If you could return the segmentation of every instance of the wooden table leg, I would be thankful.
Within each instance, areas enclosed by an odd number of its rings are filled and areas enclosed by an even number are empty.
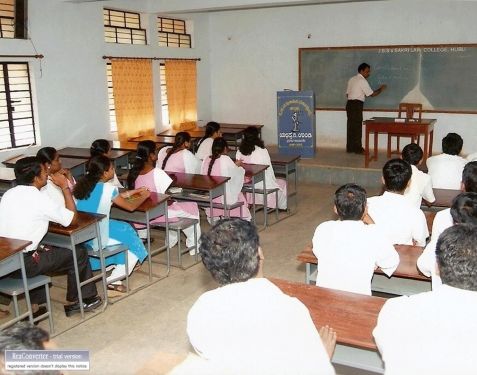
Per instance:
[[[365,135],[366,133],[365,140],[365,168],[368,168],[369,166],[369,133],[370,133],[368,128],[366,125]]]
[[[429,153],[429,133],[427,130],[424,135],[424,148],[423,163],[425,163],[428,157]]]
[[[431,130],[430,135],[429,146],[429,150],[428,157],[431,157],[432,156],[433,142],[433,130]]]
[[[374,134],[374,158],[373,156],[374,161],[377,161],[378,159],[378,138],[379,134],[380,133],[376,132]]]

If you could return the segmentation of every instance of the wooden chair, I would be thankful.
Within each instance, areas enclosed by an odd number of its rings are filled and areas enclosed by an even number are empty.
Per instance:
[[[399,103],[398,118],[409,120],[409,119],[413,119],[421,121],[422,117],[422,104],[418,103]],[[387,151],[388,153],[387,157],[390,158],[391,154],[395,153],[400,154],[400,137],[404,136],[401,134],[388,134],[388,144]],[[391,142],[394,135],[396,137],[397,147],[397,151],[391,151]],[[411,138],[411,142],[415,142],[416,140],[414,136],[409,135]],[[419,144],[419,136],[417,136],[417,144]]]

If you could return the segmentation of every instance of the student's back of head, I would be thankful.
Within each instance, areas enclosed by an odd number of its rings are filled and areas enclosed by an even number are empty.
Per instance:
[[[341,220],[361,220],[366,210],[367,198],[365,189],[356,184],[346,184],[337,189],[335,193],[335,197],[334,201],[336,212]]]
[[[473,192],[477,193],[477,161],[473,161],[468,163],[467,163],[464,168],[462,174],[462,184],[465,192]]]
[[[402,153],[402,159],[408,163],[412,165],[418,165],[421,160],[422,160],[423,156],[423,152],[421,148],[418,144],[414,143],[410,143],[403,148]]]
[[[459,194],[455,199],[454,197],[450,211],[454,224],[470,224],[477,225],[477,193],[469,192]]]
[[[436,255],[440,276],[444,284],[457,288],[473,291],[477,291],[477,229],[474,225],[468,224],[459,224],[446,229],[440,236],[437,242],[436,249]]]
[[[451,155],[459,155],[462,149],[463,145],[463,140],[459,134],[455,133],[448,133],[442,140],[442,149],[443,153]]]
[[[41,175],[42,167],[41,163],[39,158],[31,156],[32,157],[27,157],[20,159],[15,163],[14,170],[16,181],[18,185],[31,185],[34,181],[35,177],[39,177]]]
[[[202,257],[202,261],[206,268],[212,275],[214,279],[222,285],[238,282],[243,282],[255,277],[258,273],[260,264],[259,253],[259,238],[255,225],[247,221],[236,218],[222,219],[208,232],[201,235],[200,252]]]
[[[94,141],[93,142],[90,148],[90,153],[91,157],[97,156],[100,155],[105,155],[109,153],[111,149],[111,145],[108,140],[104,139],[98,139]]]
[[[410,180],[412,175],[412,171],[411,167],[408,163],[401,159],[392,159],[387,161],[383,168],[383,178],[386,190],[391,192],[402,193],[406,188]]]
[[[265,147],[264,142],[260,139],[259,132],[258,128],[251,126],[245,129],[243,133],[243,138],[241,143],[239,147],[239,151],[244,155],[250,155],[254,151],[256,146],[257,146],[263,149]]]

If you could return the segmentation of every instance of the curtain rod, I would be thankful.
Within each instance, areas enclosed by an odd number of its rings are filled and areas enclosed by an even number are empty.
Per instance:
[[[111,59],[140,60],[178,60],[197,61],[201,61],[201,58],[178,58],[158,57],[136,57],[116,56],[103,56],[103,59],[107,59],[111,60]]]
[[[35,54],[37,55],[0,55],[0,58],[37,58],[41,59],[44,58],[44,55],[40,54]]]

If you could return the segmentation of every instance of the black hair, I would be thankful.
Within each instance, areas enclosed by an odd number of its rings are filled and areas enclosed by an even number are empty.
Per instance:
[[[55,158],[57,154],[57,150],[55,148],[51,147],[44,147],[39,150],[38,151],[36,155],[39,159],[42,164],[51,163],[52,163]]]
[[[212,135],[220,130],[220,124],[216,122],[212,121],[206,124],[205,130],[205,134],[200,140],[197,145],[198,146],[206,139],[212,136]]]
[[[15,178],[18,185],[31,185],[33,182],[35,177],[39,177],[41,175],[42,167],[41,161],[38,157],[30,156],[17,160],[14,167]]]
[[[464,167],[462,174],[462,182],[464,186],[465,191],[468,192],[473,192],[477,193],[477,161],[472,161],[467,163]]]
[[[383,177],[385,182],[386,190],[393,192],[397,192],[401,193],[405,190],[410,179],[411,179],[412,171],[411,167],[408,163],[401,159],[396,158],[388,160],[383,168]]]
[[[181,148],[186,142],[190,142],[191,138],[190,134],[187,132],[178,132],[175,137],[174,143],[171,148],[167,150],[167,154],[163,161],[161,168],[162,169],[164,170],[167,163],[171,155],[181,150]]]
[[[243,133],[243,138],[241,143],[239,147],[240,152],[244,155],[250,155],[255,149],[255,145],[261,148],[265,148],[264,143],[259,136],[259,132],[258,128],[250,126],[245,129]]]
[[[212,228],[209,232],[202,234],[200,241],[200,251],[203,264],[217,282],[223,285],[238,282],[244,282],[256,276],[259,270],[260,261],[258,252],[259,244],[259,238],[255,225],[242,219],[236,218],[222,219],[216,224]]]
[[[90,148],[90,153],[91,157],[95,157],[94,156],[107,154],[111,149],[111,145],[109,141],[105,139],[96,139],[92,144]]]
[[[217,137],[213,142],[211,151],[212,151],[210,163],[209,163],[207,175],[211,176],[212,169],[215,162],[224,152],[227,148],[228,147],[227,143],[224,138],[220,137]]]
[[[75,185],[73,190],[73,194],[76,199],[87,199],[105,172],[108,171],[111,166],[111,160],[107,157],[103,155],[98,155],[91,158],[88,163],[86,175],[79,179]]]
[[[133,190],[135,187],[135,182],[140,173],[143,169],[148,159],[150,154],[155,154],[156,150],[156,145],[154,141],[150,140],[146,140],[138,142],[137,149],[135,159],[133,165],[129,171],[127,179],[127,183],[128,189]]]
[[[461,289],[473,291],[477,291],[477,230],[476,226],[469,224],[459,224],[447,228],[439,237],[436,247],[436,257],[440,276],[444,284]]]
[[[459,155],[462,149],[463,145],[463,140],[459,134],[455,133],[448,133],[442,140],[442,150],[445,154],[454,155]]]
[[[423,157],[423,151],[421,147],[417,144],[415,143],[410,143],[403,148],[402,153],[402,159],[412,165],[416,165],[420,162]]]
[[[367,68],[370,68],[370,65],[364,62],[362,63],[358,66],[358,72],[361,72]]]
[[[470,224],[477,225],[477,193],[473,192],[466,192],[458,195],[453,199],[450,211],[452,217],[455,224]]]
[[[350,183],[342,186],[336,190],[335,195],[334,202],[338,215],[341,220],[361,220],[366,209],[367,199],[366,190],[357,184]]]

